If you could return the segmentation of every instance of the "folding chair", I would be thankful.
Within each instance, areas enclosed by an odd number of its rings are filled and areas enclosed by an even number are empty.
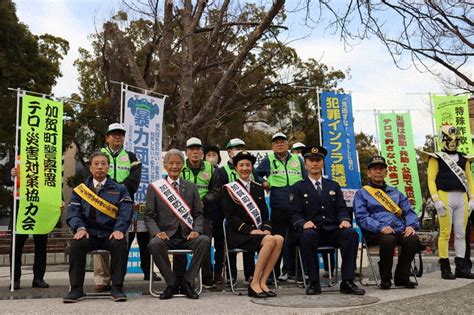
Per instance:
[[[162,292],[155,289],[153,287],[154,280],[152,274],[153,276],[153,272],[154,264],[153,257],[151,254],[150,263],[150,271],[149,290],[150,294],[155,297],[159,297],[159,296]],[[193,250],[187,249],[177,249],[173,250],[168,250],[168,255],[173,255],[171,256],[180,255],[184,255],[193,254]],[[200,267],[198,275],[198,289],[197,294],[200,295],[202,291],[202,272]],[[183,294],[177,294],[173,296],[182,297],[186,296]]]
[[[230,261],[230,253],[235,253],[235,254],[248,252],[247,250],[236,248],[230,249],[228,248],[227,237],[227,230],[226,232],[227,225],[227,221],[225,218],[223,221],[223,230],[224,236],[225,252],[226,262],[225,267],[227,270],[231,278],[232,278]],[[242,295],[242,291],[247,291],[247,288],[241,287],[243,288],[235,288],[234,282],[233,279],[230,279],[230,284],[231,292],[236,295]],[[273,274],[275,289],[277,291],[278,287],[276,276],[274,271],[271,273]],[[227,276],[227,272],[225,271],[224,270],[224,275],[226,281]]]
[[[376,285],[380,288],[380,280],[377,274],[374,264],[372,256],[375,255],[379,255],[380,245],[368,246],[364,235],[362,235],[362,242],[360,252],[359,278],[360,284],[366,286]],[[363,262],[363,253],[364,249],[365,249],[371,271],[374,278],[374,283],[370,283],[369,281],[365,282],[364,281],[362,270]],[[414,262],[413,260],[411,268],[411,274],[414,278],[415,281],[418,285],[417,273],[415,270],[417,266],[413,267]],[[421,252],[419,249],[418,254],[420,255],[421,269],[422,267],[421,256]]]
[[[319,260],[319,255],[327,255],[328,261],[328,270],[329,276],[328,281],[326,286],[331,287],[336,285],[338,281],[338,251],[337,247],[331,246],[321,246],[316,250],[315,255],[318,255],[318,262]],[[298,259],[301,268],[303,281],[303,285],[306,290],[307,284],[305,275],[304,262],[302,258],[301,250],[299,246],[296,247],[297,250],[296,261],[295,267],[296,266],[298,266]],[[332,266],[330,256],[335,254],[335,264],[334,268],[335,272],[335,277],[333,278]],[[295,272],[296,277],[298,277],[298,268],[296,267]]]

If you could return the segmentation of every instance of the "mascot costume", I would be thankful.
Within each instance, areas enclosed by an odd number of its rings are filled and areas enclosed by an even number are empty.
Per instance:
[[[419,155],[428,160],[428,183],[429,191],[434,203],[439,219],[440,232],[438,242],[441,277],[445,279],[465,278],[474,279],[474,274],[469,270],[464,267],[469,263],[465,261],[466,255],[466,250],[471,250],[466,245],[466,237],[465,233],[469,215],[474,208],[474,189],[470,166],[470,162],[474,156],[469,156],[457,151],[459,143],[459,136],[457,130],[454,126],[445,124],[441,127],[440,136],[441,151],[433,153],[418,151]],[[448,251],[449,240],[452,226],[454,227],[455,268],[455,273],[451,273]]]

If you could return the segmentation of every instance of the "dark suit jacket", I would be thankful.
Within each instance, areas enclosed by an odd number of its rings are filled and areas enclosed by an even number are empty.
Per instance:
[[[292,223],[297,231],[302,231],[304,223],[311,220],[315,224],[317,229],[333,230],[339,228],[339,224],[343,221],[351,222],[350,216],[347,210],[340,186],[334,181],[322,178],[322,195],[320,199],[317,195],[316,188],[307,176],[304,180],[297,183],[292,187],[290,197],[290,216]]]
[[[149,185],[147,193],[144,221],[152,238],[159,232],[166,232],[169,238],[174,235],[178,229],[178,226],[181,225],[182,236],[186,238],[191,231],[188,226],[181,222],[157,194],[153,188]],[[180,178],[179,192],[181,196],[191,209],[191,214],[193,218],[193,230],[199,232],[201,235],[203,232],[204,220],[202,203],[199,197],[197,186],[190,182]]]
[[[229,237],[229,243],[235,246],[237,246],[248,241],[250,237],[251,239],[250,232],[256,228],[253,221],[249,216],[245,209],[241,205],[241,204],[234,200],[229,193],[226,187],[223,187],[223,207],[224,213],[228,222]],[[251,181],[250,189],[250,193],[260,210],[260,214],[262,219],[262,225],[261,230],[267,230],[271,231],[271,226],[269,220],[268,208],[266,204],[264,190],[260,184]]]

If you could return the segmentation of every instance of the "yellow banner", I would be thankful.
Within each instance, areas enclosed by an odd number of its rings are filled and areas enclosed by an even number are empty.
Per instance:
[[[401,217],[402,213],[402,212],[401,208],[396,205],[390,197],[383,191],[379,189],[374,188],[370,186],[367,185],[363,187],[370,193],[370,195],[373,197],[388,211],[400,217]]]
[[[106,215],[116,220],[118,208],[114,205],[108,202],[96,194],[83,183],[73,189],[76,193],[93,207],[101,212]]]

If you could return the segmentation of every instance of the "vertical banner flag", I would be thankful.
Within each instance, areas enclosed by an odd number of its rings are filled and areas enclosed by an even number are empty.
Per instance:
[[[60,208],[62,197],[62,143],[63,103],[43,98],[26,95],[22,97],[21,114],[20,160],[19,177],[20,182],[19,189],[19,203],[16,230],[18,234],[46,234],[52,231],[56,225],[60,216]]]
[[[341,186],[347,206],[351,206],[355,192],[361,187],[361,182],[356,153],[355,136],[353,126],[353,119],[351,95],[347,94],[340,94],[332,92],[323,92],[321,95],[321,104],[322,132],[325,146],[328,152],[325,165],[325,174],[335,181]]]
[[[142,169],[140,185],[135,195],[135,203],[145,203],[148,184],[161,178],[161,171],[160,164],[161,160],[164,98],[158,98],[128,90],[126,89],[124,107],[125,107],[124,122],[125,128],[127,129],[125,141],[125,149],[135,153],[142,165]],[[140,210],[135,215],[133,222],[134,225],[141,225],[133,229],[139,232],[146,231],[143,219],[143,206],[139,206]]]
[[[454,96],[441,96],[433,95],[433,101],[435,109],[435,121],[438,133],[443,124],[449,124],[458,128],[460,139],[458,151],[468,154],[474,154],[474,150],[471,141],[471,132],[468,108],[468,95]]]
[[[387,162],[388,180],[389,184],[396,187],[406,195],[410,202],[413,208],[417,213],[421,210],[422,204],[422,198],[415,150],[413,138],[411,121],[409,113],[387,113],[385,114],[378,114],[379,133],[379,137],[381,145],[381,151]]]

